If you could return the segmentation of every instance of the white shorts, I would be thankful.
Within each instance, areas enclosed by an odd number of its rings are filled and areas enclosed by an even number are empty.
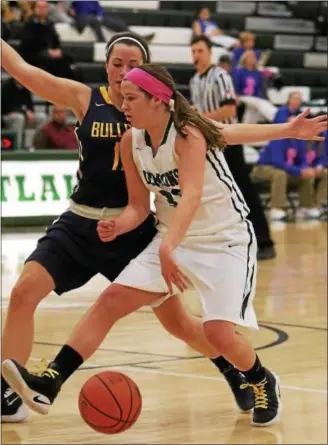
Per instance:
[[[199,295],[202,303],[203,321],[216,320],[225,320],[243,326],[256,329],[258,328],[256,317],[252,301],[255,293],[257,265],[256,260],[257,246],[253,228],[250,222],[246,221],[238,223],[232,230],[204,236],[192,236],[185,238],[175,251],[178,264],[191,281],[195,290]],[[161,274],[161,268],[158,253],[163,236],[159,233],[145,250],[127,266],[115,281],[115,283],[138,289],[156,293],[168,293],[164,297],[154,300],[153,307],[157,307],[170,297],[166,283]],[[175,288],[176,294],[180,291]]]

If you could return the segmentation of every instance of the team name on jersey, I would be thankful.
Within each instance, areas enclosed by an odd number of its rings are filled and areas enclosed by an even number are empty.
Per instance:
[[[179,178],[178,169],[174,169],[174,170],[169,171],[162,174],[158,173],[154,174],[155,173],[144,171],[143,169],[143,173],[146,183],[147,181],[147,184],[159,187],[165,186],[166,187],[173,187],[178,185],[179,183]]]
[[[114,122],[116,123],[112,123],[108,122],[108,123],[94,121],[92,124],[91,133],[91,137],[96,138],[113,138],[117,139],[118,138],[120,139],[125,131],[129,129],[132,125],[125,123],[125,124]]]

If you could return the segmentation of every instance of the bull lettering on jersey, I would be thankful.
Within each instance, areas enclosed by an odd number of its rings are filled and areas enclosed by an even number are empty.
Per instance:
[[[91,137],[96,138],[111,138],[120,139],[122,135],[125,131],[131,127],[129,124],[125,124],[105,122],[100,122],[94,121],[92,124],[91,133]]]
[[[174,187],[180,184],[178,183],[179,178],[178,169],[174,169],[174,170],[169,171],[162,174],[158,173],[156,174],[150,172],[144,171],[143,172],[144,177],[147,183],[148,184],[159,187]]]

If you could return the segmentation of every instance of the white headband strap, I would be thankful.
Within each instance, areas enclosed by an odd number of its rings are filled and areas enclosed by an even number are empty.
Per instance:
[[[111,45],[107,48],[106,57],[107,58],[110,51],[113,46],[114,45],[119,42],[123,40],[128,40],[132,41],[137,44],[137,45],[142,51],[144,53],[145,59],[148,63],[148,55],[146,50],[142,43],[140,42],[136,39],[128,36],[126,37],[122,36],[110,44]]]

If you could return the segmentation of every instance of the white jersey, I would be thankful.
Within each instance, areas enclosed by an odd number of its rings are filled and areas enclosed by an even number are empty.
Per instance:
[[[163,233],[167,231],[181,197],[179,178],[179,157],[175,150],[175,144],[177,133],[175,127],[171,124],[157,153],[153,156],[149,135],[143,130],[132,129],[132,147],[133,157],[141,178],[148,189],[155,194],[155,205],[157,218],[159,222],[158,230]],[[239,189],[234,180],[226,162],[223,153],[218,150],[207,150],[203,192],[201,199],[201,204],[196,213],[193,220],[188,229],[186,236],[213,234],[222,231],[228,230],[241,221],[246,220],[249,210]]]

